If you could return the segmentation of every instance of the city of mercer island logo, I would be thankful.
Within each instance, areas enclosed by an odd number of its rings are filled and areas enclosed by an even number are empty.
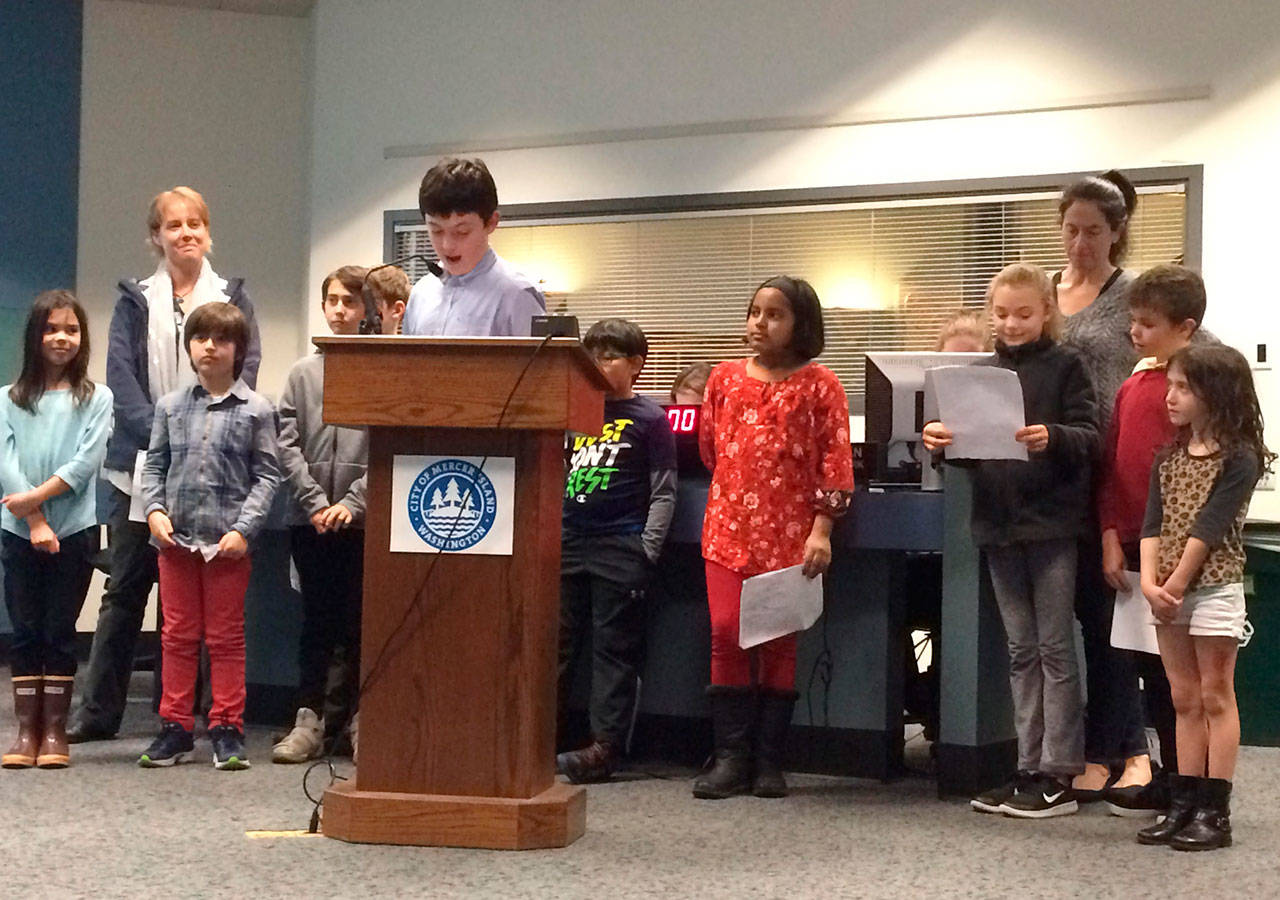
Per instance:
[[[481,469],[469,462],[459,459],[441,459],[427,466],[414,479],[407,498],[409,520],[414,530],[423,541],[436,550],[450,552],[466,550],[480,542],[493,526],[497,511],[497,496],[493,483]]]

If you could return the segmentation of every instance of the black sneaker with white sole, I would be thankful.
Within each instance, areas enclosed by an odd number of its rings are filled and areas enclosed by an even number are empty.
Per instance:
[[[1050,776],[1039,775],[1021,788],[1011,798],[1001,805],[1000,810],[1004,815],[1017,818],[1038,819],[1069,815],[1078,812],[1078,803],[1071,787]]]
[[[145,768],[168,767],[176,764],[194,749],[193,734],[176,721],[165,721],[159,734],[139,757],[138,765]]]
[[[974,810],[985,813],[998,814],[1002,813],[1002,805],[1013,797],[1019,788],[1030,781],[1032,777],[1031,773],[1024,771],[1018,771],[1008,782],[983,792],[972,798],[970,804]]]
[[[250,765],[244,746],[244,737],[240,730],[230,725],[220,725],[209,728],[209,736],[213,749],[213,766],[220,770],[239,770],[248,769]]]

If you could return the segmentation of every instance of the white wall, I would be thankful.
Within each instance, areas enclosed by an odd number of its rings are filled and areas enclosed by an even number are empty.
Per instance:
[[[289,366],[306,349],[305,318],[308,224],[310,24],[307,20],[102,0],[86,0],[84,18],[77,279],[77,293],[88,309],[94,344],[92,376],[104,378],[108,328],[119,278],[150,275],[157,262],[145,244],[147,204],[158,191],[184,183],[201,190],[209,204],[215,252],[210,261],[221,275],[244,277],[256,310],[264,349],[258,389],[274,397],[280,392]],[[77,625],[81,631],[94,629],[103,585],[98,572]],[[145,627],[155,627],[153,605]]]
[[[385,147],[439,142],[480,143],[489,138],[817,115],[840,121],[1037,107],[1207,85],[1208,100],[802,130],[487,152],[503,203],[933,180],[1191,163],[1205,165],[1203,270],[1210,288],[1209,328],[1244,349],[1266,339],[1280,353],[1280,313],[1256,267],[1272,258],[1272,211],[1280,208],[1280,181],[1275,172],[1280,140],[1280,5],[1266,0],[1205,6],[1198,0],[1120,4],[1107,0],[949,3],[816,0],[789,2],[630,0],[576,4],[544,0],[475,0],[467,5],[391,0],[358,4],[319,0],[313,12],[315,58],[310,283],[338,264],[380,258],[383,209],[416,206],[416,184],[433,159],[383,159]],[[1273,419],[1280,419],[1271,372],[1259,378]],[[1273,492],[1259,495],[1254,512],[1280,518]]]
[[[101,0],[85,2],[79,240],[77,280],[79,295],[87,304],[96,342],[92,370],[100,377],[105,370],[106,336],[118,279],[151,274],[157,262],[146,246],[146,217],[149,201],[158,191],[183,183],[200,190],[210,205],[214,268],[225,277],[243,276],[258,317],[264,350],[258,388],[273,397],[279,393],[289,366],[304,351],[303,306],[306,298],[309,131],[310,22],[301,19]]]

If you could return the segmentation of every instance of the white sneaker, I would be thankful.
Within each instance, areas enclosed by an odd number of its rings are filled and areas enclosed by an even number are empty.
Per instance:
[[[358,725],[359,715],[358,710],[352,717],[348,727],[348,733],[352,749],[352,760],[353,764],[358,763]]]
[[[324,729],[324,722],[315,712],[308,708],[300,708],[297,712],[294,726],[288,735],[272,747],[272,763],[300,763],[320,757],[323,751]]]

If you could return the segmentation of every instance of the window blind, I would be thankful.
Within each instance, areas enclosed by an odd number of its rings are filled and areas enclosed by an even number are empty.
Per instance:
[[[1065,265],[1057,217],[1057,191],[993,195],[920,197],[781,208],[504,221],[490,238],[495,251],[536,281],[547,296],[548,311],[576,314],[583,330],[602,317],[620,316],[637,322],[649,338],[650,354],[637,386],[642,393],[665,398],[677,372],[692,361],[716,362],[742,355],[746,311],[753,289],[766,278],[781,273],[805,278],[813,284],[823,304],[827,347],[819,360],[836,372],[850,395],[863,393],[863,354],[869,350],[933,350],[941,325],[960,307],[982,309],[987,281],[1006,264],[1025,260],[1053,272]],[[1123,266],[1136,272],[1161,262],[1182,261],[1186,238],[1186,197],[1183,183],[1142,186],[1130,229],[1130,249]],[[432,252],[424,225],[396,224],[392,245],[396,257]],[[408,273],[415,281],[426,269],[415,262]]]

